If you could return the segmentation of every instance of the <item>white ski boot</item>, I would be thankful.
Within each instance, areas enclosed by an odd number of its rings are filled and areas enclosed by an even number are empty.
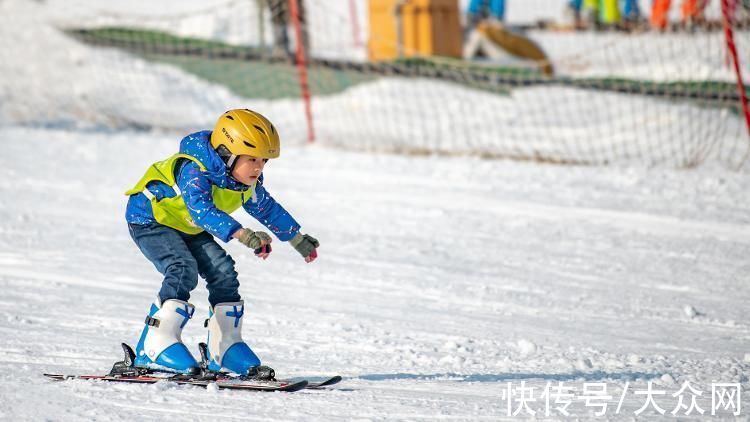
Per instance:
[[[208,329],[207,349],[208,369],[214,371],[227,371],[242,375],[254,374],[261,363],[260,360],[243,340],[241,333],[244,310],[244,301],[223,303],[218,304],[211,309],[206,325]]]
[[[158,297],[146,318],[146,323],[136,348],[134,366],[136,367],[162,371],[191,374],[199,372],[199,366],[197,362],[181,339],[182,330],[194,313],[194,306],[184,301],[173,299],[167,300],[160,305]]]

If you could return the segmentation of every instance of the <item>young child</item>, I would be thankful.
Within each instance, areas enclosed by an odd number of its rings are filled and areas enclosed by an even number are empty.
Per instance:
[[[247,375],[260,366],[260,360],[242,338],[241,331],[245,307],[238,291],[239,283],[234,261],[216,241],[215,237],[227,243],[233,239],[254,250],[256,256],[265,260],[271,252],[272,238],[265,232],[244,228],[229,215],[240,207],[268,228],[280,241],[288,241],[309,264],[317,258],[318,241],[310,235],[300,233],[300,226],[288,212],[270,196],[263,185],[263,169],[268,160],[280,157],[280,139],[275,127],[263,115],[247,109],[235,109],[226,112],[220,117],[213,130],[190,134],[181,141],[179,153],[152,165],[138,183],[125,193],[129,196],[126,214],[130,234],[141,251],[164,277],[157,299],[152,305],[136,348],[135,366],[178,373],[196,373],[199,366],[181,339],[181,331],[194,314],[194,306],[188,302],[191,291],[197,286],[199,274],[206,281],[209,294],[210,312],[207,320],[209,369]]]

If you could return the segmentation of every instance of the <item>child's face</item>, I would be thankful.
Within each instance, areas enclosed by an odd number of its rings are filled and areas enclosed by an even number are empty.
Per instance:
[[[232,172],[232,176],[238,181],[248,186],[252,185],[256,182],[258,177],[262,172],[267,159],[263,159],[241,154],[237,159],[236,163]]]

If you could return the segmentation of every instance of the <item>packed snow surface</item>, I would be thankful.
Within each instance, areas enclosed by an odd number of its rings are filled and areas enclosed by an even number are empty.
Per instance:
[[[308,266],[288,245],[278,244],[268,261],[261,261],[235,242],[226,246],[241,273],[241,293],[247,302],[244,335],[264,361],[285,378],[342,374],[346,380],[331,391],[308,391],[292,394],[259,394],[219,391],[169,385],[141,386],[74,381],[55,384],[41,377],[41,373],[105,373],[120,354],[119,342],[135,343],[161,278],[129,238],[124,220],[125,190],[151,162],[174,152],[179,137],[157,133],[89,132],[5,126],[0,161],[0,273],[0,332],[4,341],[0,353],[0,418],[150,420],[163,418],[210,419],[218,416],[237,419],[329,420],[356,417],[367,419],[496,419],[507,416],[503,388],[534,385],[537,411],[543,402],[538,397],[548,381],[581,389],[584,382],[606,382],[615,400],[628,382],[630,391],[620,412],[630,416],[644,404],[632,389],[645,389],[648,380],[673,394],[686,381],[706,392],[713,382],[740,382],[748,396],[750,321],[747,314],[750,241],[750,179],[744,174],[706,168],[690,171],[555,166],[461,158],[412,157],[350,153],[316,147],[290,147],[265,170],[269,189],[321,243],[319,260]],[[197,354],[197,342],[206,340],[202,322],[209,310],[202,283],[192,297],[197,317],[185,328],[184,339]],[[585,417],[595,410],[575,403],[570,411]],[[677,399],[661,397],[660,407],[673,409]],[[239,214],[242,224],[258,229],[259,223]],[[698,404],[710,409],[707,392]]]

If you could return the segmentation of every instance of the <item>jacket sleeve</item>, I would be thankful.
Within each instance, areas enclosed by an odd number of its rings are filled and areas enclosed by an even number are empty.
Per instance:
[[[177,184],[181,191],[184,202],[195,224],[225,242],[230,241],[233,233],[243,226],[228,214],[218,209],[213,202],[212,191],[212,183],[194,162],[187,161],[179,170]]]
[[[300,229],[300,225],[295,220],[280,204],[276,202],[263,186],[263,176],[261,175],[255,187],[255,197],[243,204],[243,207],[248,213],[265,226],[281,241],[287,241],[293,238]]]

